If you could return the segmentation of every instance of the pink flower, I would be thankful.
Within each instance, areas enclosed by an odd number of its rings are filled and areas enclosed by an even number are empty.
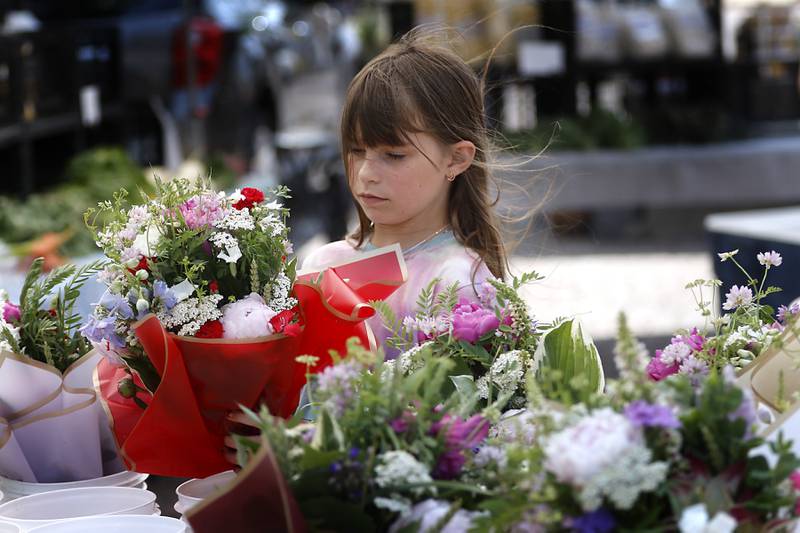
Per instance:
[[[225,213],[220,198],[215,194],[209,192],[204,194],[195,196],[183,203],[180,207],[180,211],[188,227],[193,230],[209,228],[224,217]]]
[[[795,491],[800,491],[800,470],[798,470],[794,472],[788,477],[791,482],[793,487]]]
[[[681,336],[677,337],[678,341],[687,344],[694,352],[698,352],[702,351],[705,342],[705,338],[699,333],[697,328],[693,328],[690,333],[686,336]]]
[[[220,321],[224,329],[223,338],[232,339],[253,338],[271,335],[273,331],[270,321],[277,313],[266,304],[261,296],[256,293],[252,293],[246,297],[233,303],[226,304],[222,309],[223,316]]]
[[[20,309],[17,305],[10,302],[11,301],[7,301],[3,303],[3,308],[2,312],[4,321],[11,323],[20,321],[21,317]]]
[[[493,311],[485,309],[477,304],[461,299],[458,305],[454,308],[452,317],[453,333],[453,337],[459,340],[463,340],[470,343],[475,343],[484,335],[489,332],[497,329],[500,323],[497,317]]]
[[[661,359],[661,350],[656,350],[655,355],[650,361],[647,366],[647,372],[650,378],[654,381],[660,381],[671,375],[676,374],[679,370],[680,366],[677,361],[670,365],[665,364]]]

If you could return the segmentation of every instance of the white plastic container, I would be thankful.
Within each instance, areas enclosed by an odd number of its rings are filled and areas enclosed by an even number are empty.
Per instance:
[[[15,524],[10,522],[0,521],[0,533],[23,533],[23,529],[19,526]]]
[[[60,490],[27,496],[0,505],[0,519],[17,524],[25,530],[55,522],[75,518],[110,515],[155,515],[161,513],[156,504],[156,495],[149,491],[128,487],[91,487]]]
[[[187,531],[186,523],[174,518],[155,516],[127,515],[117,515],[113,516],[93,517],[62,521],[31,529],[29,533],[143,533],[183,533]]]
[[[206,498],[214,494],[232,482],[236,478],[236,473],[232,471],[226,471],[204,478],[196,478],[185,482],[177,487],[176,492],[178,500],[174,507],[175,511],[182,515]]]
[[[34,483],[17,481],[0,477],[0,487],[5,494],[5,500],[0,496],[0,502],[10,501],[21,497],[58,490],[93,487],[129,487],[147,489],[146,480],[149,475],[127,471],[123,471],[118,473],[102,477],[79,481],[55,483]]]

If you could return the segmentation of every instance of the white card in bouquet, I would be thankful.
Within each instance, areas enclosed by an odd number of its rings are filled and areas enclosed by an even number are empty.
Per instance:
[[[770,465],[774,465],[777,461],[777,458],[770,448],[769,443],[777,441],[779,435],[782,435],[784,440],[791,440],[792,444],[792,451],[795,455],[800,456],[800,402],[797,402],[789,409],[778,416],[776,420],[761,433],[766,442],[761,446],[755,449],[751,452],[750,456],[761,455],[766,456]]]
[[[20,356],[5,352],[0,355],[0,476],[21,481],[43,483],[73,481],[104,476],[103,446],[108,436],[107,423],[92,386],[92,372],[101,356],[95,352],[90,352],[69,368],[63,377],[53,368]]]

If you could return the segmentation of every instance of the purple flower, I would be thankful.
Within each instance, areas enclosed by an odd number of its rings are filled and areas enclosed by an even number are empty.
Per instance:
[[[134,315],[130,305],[128,299],[119,294],[114,293],[110,291],[106,291],[101,297],[99,302],[94,305],[99,305],[103,307],[108,311],[109,315],[117,314],[124,319],[132,319]]]
[[[777,252],[773,250],[769,252],[764,252],[757,254],[757,258],[760,264],[768,269],[773,266],[776,267],[780,266],[782,263],[782,259],[781,255]]]
[[[750,391],[746,390],[742,390],[742,399],[738,408],[728,416],[729,420],[742,419],[745,421],[746,427],[745,439],[752,437],[752,427],[756,420],[757,416],[756,406]]]
[[[346,360],[335,365],[328,367],[317,376],[317,387],[315,392],[324,405],[330,410],[332,415],[338,418],[343,414],[350,404],[355,393],[354,382],[358,377],[361,371],[361,367],[356,361]]]
[[[173,291],[168,287],[167,283],[161,280],[157,280],[153,282],[153,296],[160,301],[166,310],[170,310],[177,304],[177,299]]]
[[[405,433],[408,429],[410,425],[414,418],[414,415],[408,411],[404,411],[402,415],[395,419],[390,422],[390,426],[394,432],[398,434]]]
[[[100,319],[94,315],[90,315],[85,325],[79,329],[83,336],[95,343],[99,343],[106,340],[113,348],[123,348],[126,346],[125,341],[115,332],[116,324],[116,320],[114,316],[110,316]]]
[[[677,342],[681,342],[688,345],[694,352],[698,352],[702,351],[705,341],[704,336],[699,333],[697,328],[693,328],[689,334],[685,336],[678,336],[672,340],[673,343]]]
[[[636,400],[625,407],[625,415],[630,421],[633,424],[640,427],[659,427],[672,429],[676,429],[680,427],[681,423],[676,417],[672,409],[666,406],[651,404],[643,400]]]
[[[568,520],[568,526],[574,531],[582,533],[604,533],[612,531],[616,527],[616,522],[613,515],[607,509],[601,508],[597,510]]]
[[[655,355],[650,361],[647,366],[647,372],[650,378],[654,381],[661,381],[669,376],[677,373],[679,369],[679,365],[676,363],[669,365],[665,364],[661,359],[661,350],[656,350]]]
[[[474,415],[465,421],[449,414],[445,414],[442,419],[431,426],[430,433],[439,437],[444,437],[445,451],[439,456],[434,472],[434,477],[441,479],[453,479],[460,473],[465,461],[464,450],[471,450],[484,441],[488,434],[490,426],[489,421],[480,415]]]
[[[7,301],[3,303],[2,317],[5,321],[10,323],[13,322],[17,322],[21,320],[21,314],[19,306],[10,302],[11,301]]]
[[[485,334],[498,328],[500,323],[497,317],[493,311],[486,309],[477,304],[461,299],[458,305],[454,308],[452,317],[453,333],[453,337],[458,340],[463,340],[470,343],[475,343]]]
[[[698,387],[701,381],[709,372],[709,366],[702,360],[693,356],[688,356],[680,365],[679,372],[690,377],[693,386]]]
[[[741,286],[733,285],[730,290],[726,295],[726,301],[723,305],[723,310],[732,310],[741,306],[750,304],[753,298],[753,294],[751,289],[745,286]]]
[[[796,303],[792,303],[789,307],[783,305],[779,306],[778,311],[776,317],[782,324],[786,324],[787,319],[796,316],[800,311],[800,304]]]

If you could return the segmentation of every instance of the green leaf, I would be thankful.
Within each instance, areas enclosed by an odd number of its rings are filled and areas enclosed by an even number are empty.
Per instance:
[[[577,319],[569,319],[552,329],[543,333],[541,340],[534,354],[534,364],[539,378],[543,370],[550,374],[555,370],[561,377],[560,389],[568,390],[574,378],[581,377],[585,380],[585,384],[580,392],[580,396],[602,391],[605,385],[603,367],[598,351],[591,338],[583,329]]]

